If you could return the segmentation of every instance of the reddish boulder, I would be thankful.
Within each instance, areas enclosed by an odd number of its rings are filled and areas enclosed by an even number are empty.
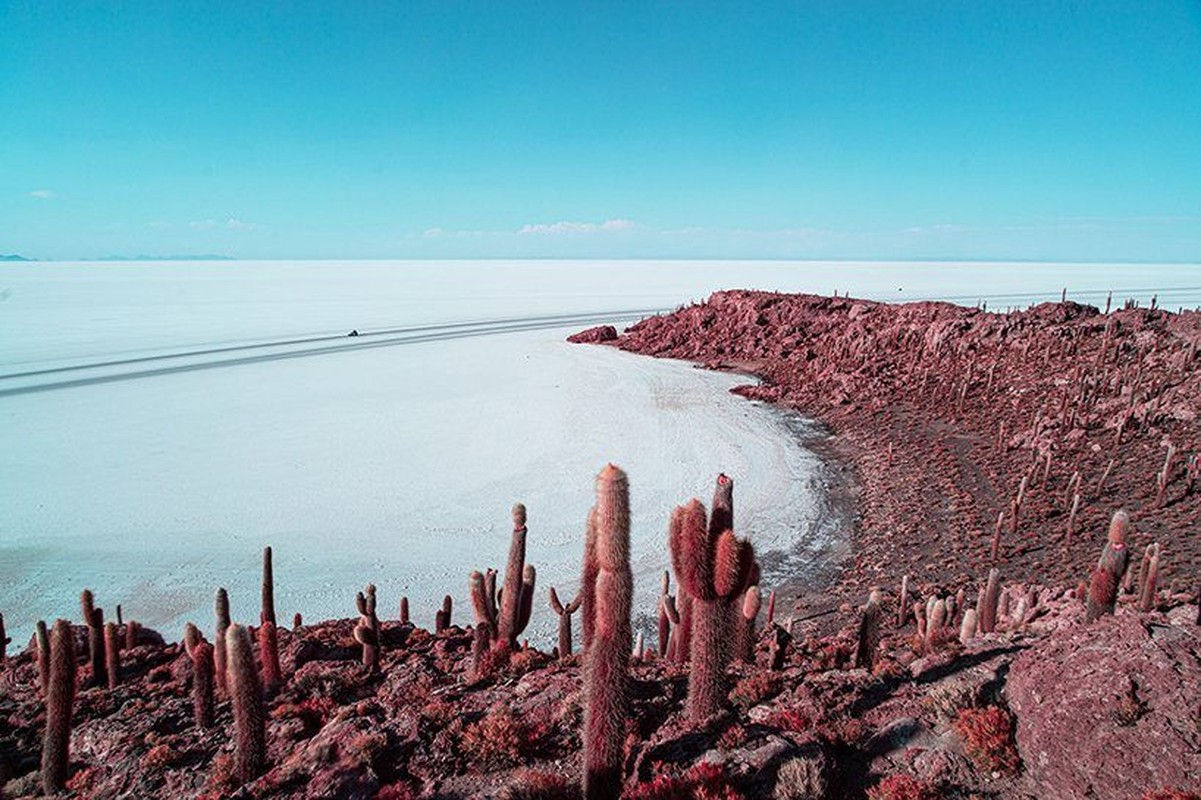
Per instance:
[[[1196,686],[1201,685],[1201,628],[1160,624],[1145,617],[1120,612],[1090,625],[1060,629],[1021,655],[1012,665],[1005,692],[1018,721],[1017,742],[1027,774],[1043,800],[1069,800],[1088,796],[1100,800],[1128,800],[1142,789],[1175,788],[1201,790],[1201,730]]]

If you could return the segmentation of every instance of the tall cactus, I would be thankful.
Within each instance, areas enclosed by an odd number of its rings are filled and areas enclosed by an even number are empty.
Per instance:
[[[516,640],[521,631],[518,624],[522,602],[522,591],[525,562],[527,530],[526,525],[526,510],[524,505],[518,503],[512,509],[513,530],[510,550],[506,567],[498,629],[498,642],[511,649],[516,648]]]
[[[41,770],[42,788],[47,795],[53,795],[65,789],[69,767],[69,747],[75,691],[76,669],[74,634],[69,623],[60,619],[55,624],[50,637],[50,670],[46,698],[46,724],[42,755]]]
[[[1147,565],[1140,581],[1139,611],[1148,612],[1155,608],[1157,583],[1160,558],[1160,549],[1157,542],[1147,547]]]
[[[226,644],[226,633],[231,623],[230,616],[228,594],[224,588],[217,588],[215,595],[215,606],[216,630],[214,644],[214,669],[217,690],[222,694],[227,693],[226,676],[227,671]]]
[[[986,586],[981,590],[977,600],[977,617],[980,633],[991,633],[995,628],[997,618],[998,604],[1001,590],[999,570],[992,568],[989,572]]]
[[[277,621],[275,613],[273,569],[273,555],[271,546],[266,546],[263,551],[262,558],[262,577],[260,622],[269,622],[275,625]]]
[[[234,762],[235,772],[241,783],[249,783],[263,773],[266,767],[266,748],[265,715],[262,691],[255,665],[250,634],[245,627],[232,623],[226,631],[227,673],[227,683],[232,703],[235,728],[235,747]]]
[[[1106,614],[1112,614],[1116,605],[1119,584],[1128,566],[1129,554],[1126,542],[1129,525],[1129,515],[1123,510],[1118,510],[1112,518],[1107,537],[1107,542],[1091,578],[1086,613],[1086,621],[1093,621]]]
[[[731,518],[732,481],[722,474],[719,478],[715,498],[717,513],[707,521],[704,505],[694,499],[673,513],[671,528],[671,556],[679,583],[691,598],[693,606],[693,623],[688,699],[688,716],[694,724],[701,724],[721,708],[727,696],[725,671],[730,659],[733,642],[732,602],[748,587],[754,561],[753,547],[747,541],[737,538],[730,529],[716,530]]]
[[[585,531],[585,546],[582,566],[581,589],[581,610],[582,646],[585,651],[590,646],[595,618],[595,594],[597,570],[596,553],[596,513],[594,508],[589,511]]]
[[[884,613],[882,595],[878,589],[873,588],[870,593],[868,601],[862,612],[858,629],[857,642],[854,662],[856,667],[872,671],[875,664],[875,655],[881,639],[881,630]]]
[[[567,604],[561,603],[554,588],[552,586],[549,591],[549,597],[551,608],[559,618],[558,631],[558,653],[560,660],[569,658],[572,653],[572,635],[571,616],[580,606],[582,599],[579,595]]]
[[[591,641],[585,653],[584,674],[583,792],[585,800],[616,800],[621,793],[623,753],[628,707],[628,661],[632,642],[631,609],[633,582],[629,559],[629,495],[626,474],[610,463],[602,470],[597,479],[593,550],[596,568],[594,591],[595,614]]]

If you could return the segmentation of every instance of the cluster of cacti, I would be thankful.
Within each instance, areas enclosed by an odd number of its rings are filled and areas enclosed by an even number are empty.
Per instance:
[[[369,673],[378,673],[381,647],[380,626],[376,611],[376,587],[372,584],[368,584],[363,592],[356,593],[356,607],[360,615],[360,619],[354,629],[354,637],[362,647],[362,663]]]
[[[435,615],[435,623],[434,630],[435,634],[440,633],[451,625],[452,612],[453,608],[453,598],[448,594],[444,596],[442,605]]]
[[[552,609],[559,619],[558,628],[558,641],[557,652],[560,659],[568,659],[572,654],[572,633],[571,616],[580,606],[583,598],[579,595],[565,606],[559,599],[555,590],[553,586],[549,590],[549,601]]]
[[[74,634],[69,623],[60,619],[55,624],[50,636],[48,678],[46,689],[46,720],[41,763],[42,788],[47,795],[57,794],[65,788],[69,769],[69,749],[75,693],[76,667]]]
[[[592,637],[585,652],[584,671],[583,791],[585,800],[615,800],[621,794],[623,749],[628,713],[628,662],[631,646],[631,609],[633,582],[629,559],[629,498],[627,478],[621,470],[610,463],[598,475],[590,547],[595,566],[595,582],[593,587],[594,611]]]
[[[736,537],[732,530],[732,480],[721,474],[717,481],[712,514],[708,516],[702,503],[695,499],[673,511],[670,528],[670,546],[672,562],[680,585],[693,602],[688,701],[688,717],[695,723],[701,723],[717,712],[726,700],[726,668],[733,654],[734,636],[733,604],[750,587],[754,565],[754,552],[749,542]]]
[[[495,570],[489,569],[485,573],[473,572],[471,576],[471,594],[477,629],[484,622],[492,627],[494,644],[498,649],[512,650],[517,648],[517,638],[525,630],[531,617],[536,583],[536,570],[533,565],[525,563],[527,524],[526,507],[518,502],[512,509],[513,529],[511,545],[505,572],[505,585],[498,589]],[[449,621],[449,595],[443,609]]]
[[[256,668],[249,631],[241,625],[231,624],[226,631],[227,676],[226,681],[232,706],[235,728],[234,772],[241,783],[248,783],[263,773],[266,767],[266,746],[265,713],[262,688]]]
[[[1126,543],[1129,525],[1129,515],[1123,510],[1119,510],[1112,518],[1105,547],[1090,580],[1086,616],[1087,621],[1093,621],[1106,614],[1112,614],[1116,604],[1119,586],[1129,564],[1129,554]]]

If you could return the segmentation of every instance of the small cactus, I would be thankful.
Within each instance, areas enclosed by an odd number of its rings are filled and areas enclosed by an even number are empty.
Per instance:
[[[230,616],[228,594],[224,588],[217,588],[215,595],[215,606],[216,628],[214,643],[214,669],[217,690],[224,695],[227,689],[226,682],[226,667],[227,663],[226,652],[226,632],[231,623]]]
[[[661,592],[658,607],[657,643],[659,656],[663,658],[668,656],[670,646],[672,625],[679,625],[679,616],[675,606],[675,598],[670,593],[670,573],[665,570],[663,576]]]
[[[270,698],[276,694],[283,683],[282,672],[279,659],[278,634],[275,624],[268,620],[264,620],[261,624],[257,632],[261,665],[263,689],[266,697]]]
[[[902,628],[906,625],[909,613],[909,577],[906,573],[902,578],[899,595],[897,618],[897,627]]]
[[[925,643],[926,653],[933,653],[937,648],[945,623],[948,618],[946,603],[945,599],[936,599],[930,607],[928,616]]]
[[[1091,578],[1086,615],[1086,620],[1091,622],[1106,614],[1112,614],[1116,605],[1119,584],[1128,567],[1129,554],[1126,542],[1129,525],[1129,517],[1125,511],[1119,510],[1112,518],[1105,547]]]
[[[1160,546],[1156,543],[1148,546],[1147,551],[1147,565],[1140,582],[1139,611],[1148,612],[1154,609],[1156,598],[1156,591],[1160,558]]]
[[[585,654],[584,672],[583,791],[584,800],[616,800],[621,793],[626,723],[628,716],[628,662],[632,639],[630,618],[633,582],[629,559],[629,499],[627,478],[621,470],[611,464],[603,469],[597,479],[597,501],[594,508],[595,534],[592,543],[596,570],[594,591],[595,611],[593,637]]]
[[[37,668],[41,690],[44,698],[47,694],[51,670],[51,653],[49,636],[45,622],[39,619],[36,624]]]
[[[776,594],[776,590],[773,589],[769,594],[768,598],[766,618],[765,622],[766,626],[770,627],[774,624],[775,616]],[[903,620],[901,624],[903,625]]]
[[[565,605],[561,603],[554,588],[552,586],[549,591],[549,597],[551,608],[559,618],[558,633],[558,655],[561,660],[570,657],[572,653],[572,637],[571,616],[579,607],[582,601],[582,597],[578,595],[575,599]]]
[[[202,729],[213,726],[215,705],[214,698],[214,647],[206,642],[200,641],[190,652],[193,679],[192,690],[193,711],[195,724]]]
[[[373,674],[379,671],[380,649],[381,649],[379,621],[376,615],[376,587],[372,584],[368,584],[364,592],[356,593],[356,606],[361,616],[359,621],[354,630],[355,639],[362,645],[362,663],[369,673]]]
[[[138,646],[138,639],[141,626],[136,620],[131,620],[125,624],[125,649],[132,649]]]
[[[757,638],[756,620],[761,606],[760,591],[758,585],[751,585],[744,594],[737,622],[738,641],[735,654],[737,659],[749,664],[754,664],[754,651]]]
[[[293,619],[293,623],[292,630],[294,634],[299,633],[301,628],[303,624],[303,620],[302,616],[300,612],[295,612]]]
[[[104,650],[104,637],[103,630],[104,626],[102,609],[95,607],[92,592],[86,588],[81,594],[81,609],[83,616],[83,620],[88,629],[89,657],[91,668],[91,686],[101,686],[107,684],[106,657]]]
[[[120,642],[118,636],[118,629],[115,623],[109,622],[104,625],[104,648],[106,659],[106,670],[108,687],[110,690],[114,689],[121,683]]]
[[[226,631],[227,683],[232,703],[235,728],[235,745],[234,762],[235,774],[241,783],[250,783],[265,771],[266,759],[265,713],[263,703],[262,689],[255,666],[250,634],[242,625],[231,624]]]
[[[46,699],[46,723],[42,754],[41,773],[43,791],[48,795],[57,794],[65,788],[69,769],[69,748],[75,692],[76,668],[74,634],[69,623],[60,619],[55,624],[50,637],[50,668]]]
[[[3,616],[4,615],[0,614],[0,670],[4,669],[7,664],[7,645],[11,643],[11,638],[7,636],[4,625]]]
[[[960,628],[959,639],[961,643],[966,646],[975,636],[977,631],[977,610],[968,608],[964,612]]]
[[[980,633],[990,633],[994,631],[997,622],[998,606],[1001,590],[999,570],[994,568],[990,569],[986,585],[980,593],[977,603],[977,619]]]
[[[407,596],[402,596],[400,602],[399,613],[401,625],[406,625],[410,624],[409,602]]]
[[[874,588],[870,593],[868,602],[862,612],[858,630],[855,657],[854,661],[856,668],[862,668],[871,671],[874,667],[876,651],[880,642],[882,621],[885,615],[881,593]]]

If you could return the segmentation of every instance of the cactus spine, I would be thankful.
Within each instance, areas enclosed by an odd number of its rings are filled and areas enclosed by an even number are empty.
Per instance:
[[[714,500],[715,512],[707,522],[704,506],[696,499],[674,511],[671,526],[671,550],[673,565],[680,583],[692,600],[691,664],[687,709],[689,719],[695,724],[701,724],[721,708],[727,696],[725,671],[731,655],[732,603],[749,585],[754,559],[753,549],[747,541],[738,539],[726,525],[732,518],[732,482],[726,475],[719,475]]]
[[[582,599],[579,595],[573,600],[565,605],[561,603],[554,588],[550,587],[549,596],[551,608],[559,618],[558,631],[558,655],[561,660],[569,658],[572,653],[572,637],[571,616],[580,606]]]
[[[596,569],[594,592],[594,624],[591,641],[585,654],[584,674],[583,793],[585,800],[616,800],[621,793],[623,748],[628,710],[628,662],[632,641],[631,624],[632,574],[629,561],[629,499],[627,478],[621,470],[609,463],[597,477],[597,501],[594,509],[595,535],[592,543]]]
[[[53,795],[63,790],[68,776],[69,762],[69,747],[75,690],[76,670],[74,635],[69,622],[60,619],[55,624],[50,637],[50,668],[46,699],[46,722],[41,765],[42,788],[46,794]]]
[[[227,593],[224,588],[217,588],[215,596],[216,631],[214,649],[214,669],[217,688],[222,694],[226,694],[226,631],[230,625],[229,602]]]
[[[250,634],[242,625],[231,624],[226,631],[227,673],[227,684],[232,702],[235,727],[235,773],[242,784],[252,781],[265,771],[266,758],[265,714],[263,704],[262,691],[255,665]]]

